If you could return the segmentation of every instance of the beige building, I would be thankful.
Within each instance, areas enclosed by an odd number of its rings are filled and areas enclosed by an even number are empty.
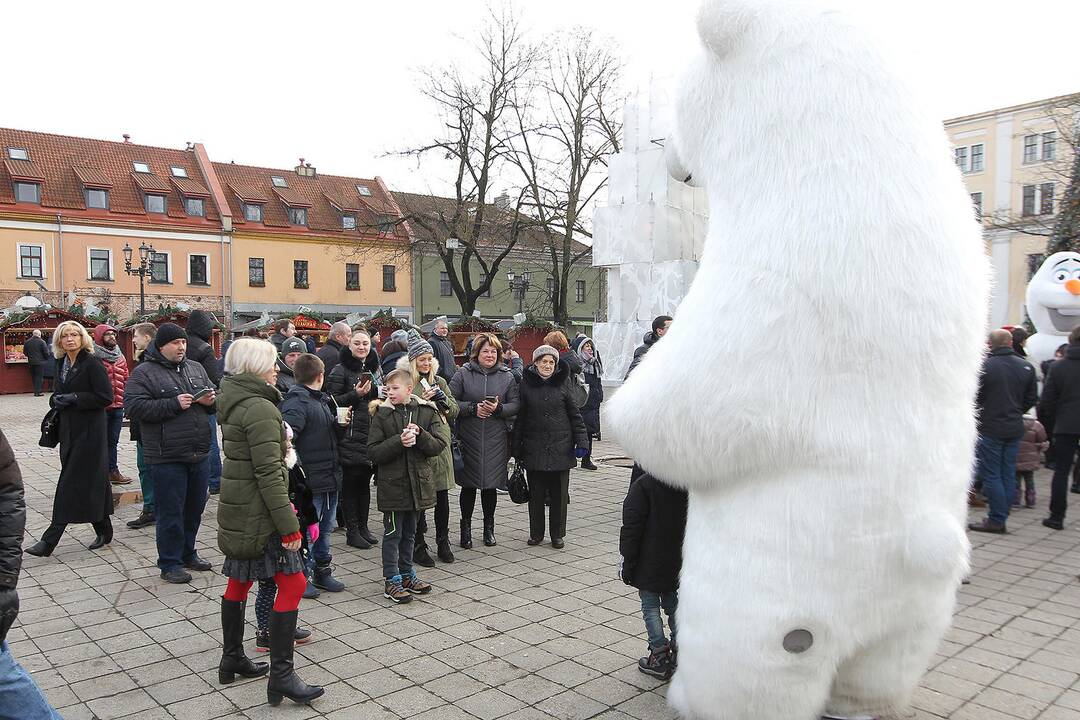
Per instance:
[[[1044,257],[1049,233],[1067,183],[1072,159],[1072,143],[1080,108],[1080,95],[1052,98],[951,119],[944,124],[954,147],[956,163],[962,171],[977,214],[982,220],[987,249],[992,261],[994,284],[989,321],[991,325],[1022,324],[1025,318],[1024,305],[1027,282]]]

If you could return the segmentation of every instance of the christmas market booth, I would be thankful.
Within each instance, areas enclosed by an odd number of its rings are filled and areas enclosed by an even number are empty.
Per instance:
[[[23,353],[23,345],[36,328],[41,331],[43,340],[51,347],[52,333],[59,324],[68,320],[75,320],[84,326],[91,334],[98,321],[58,309],[26,313],[14,314],[0,318],[0,337],[2,337],[4,349],[4,361],[0,366],[0,394],[33,393],[33,386],[26,357]],[[53,368],[51,364],[46,364],[46,377],[51,377]]]
[[[320,347],[325,344],[329,336],[329,332],[331,324],[319,318],[304,314],[298,314],[291,319],[296,331],[296,336],[303,338],[310,336],[314,339],[317,346]]]
[[[544,336],[556,329],[555,325],[549,321],[527,318],[524,322],[514,325],[507,333],[507,339],[512,343],[514,350],[523,360],[526,366],[531,362],[532,354],[534,350],[544,344]]]

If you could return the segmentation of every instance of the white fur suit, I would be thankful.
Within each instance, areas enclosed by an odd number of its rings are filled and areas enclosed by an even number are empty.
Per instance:
[[[775,0],[708,0],[697,18],[702,51],[684,77],[676,106],[676,132],[666,142],[672,175],[707,187],[711,223],[699,271],[669,330],[611,401],[605,417],[625,449],[649,472],[691,492],[678,613],[679,662],[668,699],[685,717],[704,720],[811,720],[826,711],[844,716],[903,708],[949,624],[959,581],[967,569],[966,504],[975,437],[973,402],[985,340],[989,275],[979,228],[939,119],[926,113],[865,37],[839,15]]]

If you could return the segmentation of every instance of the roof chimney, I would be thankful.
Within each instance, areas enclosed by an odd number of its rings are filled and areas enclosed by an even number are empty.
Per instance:
[[[294,169],[297,175],[301,176],[312,177],[316,176],[316,168],[309,163],[305,163],[305,158],[299,158],[299,164]]]
[[[131,138],[130,134],[125,133],[121,136],[123,137],[123,142],[126,143],[130,144],[131,140]]]
[[[494,204],[501,209],[508,210],[511,208],[511,198],[505,191],[494,198]]]

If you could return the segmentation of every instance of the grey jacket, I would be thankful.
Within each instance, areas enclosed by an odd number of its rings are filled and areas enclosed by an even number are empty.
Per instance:
[[[457,371],[450,383],[451,394],[458,400],[457,434],[465,470],[456,476],[457,484],[467,488],[492,489],[505,485],[508,477],[509,439],[510,424],[519,409],[518,384],[511,371],[501,364],[486,370],[470,361]],[[476,413],[477,405],[488,396],[499,396],[499,406],[495,415],[486,419],[479,418]]]

